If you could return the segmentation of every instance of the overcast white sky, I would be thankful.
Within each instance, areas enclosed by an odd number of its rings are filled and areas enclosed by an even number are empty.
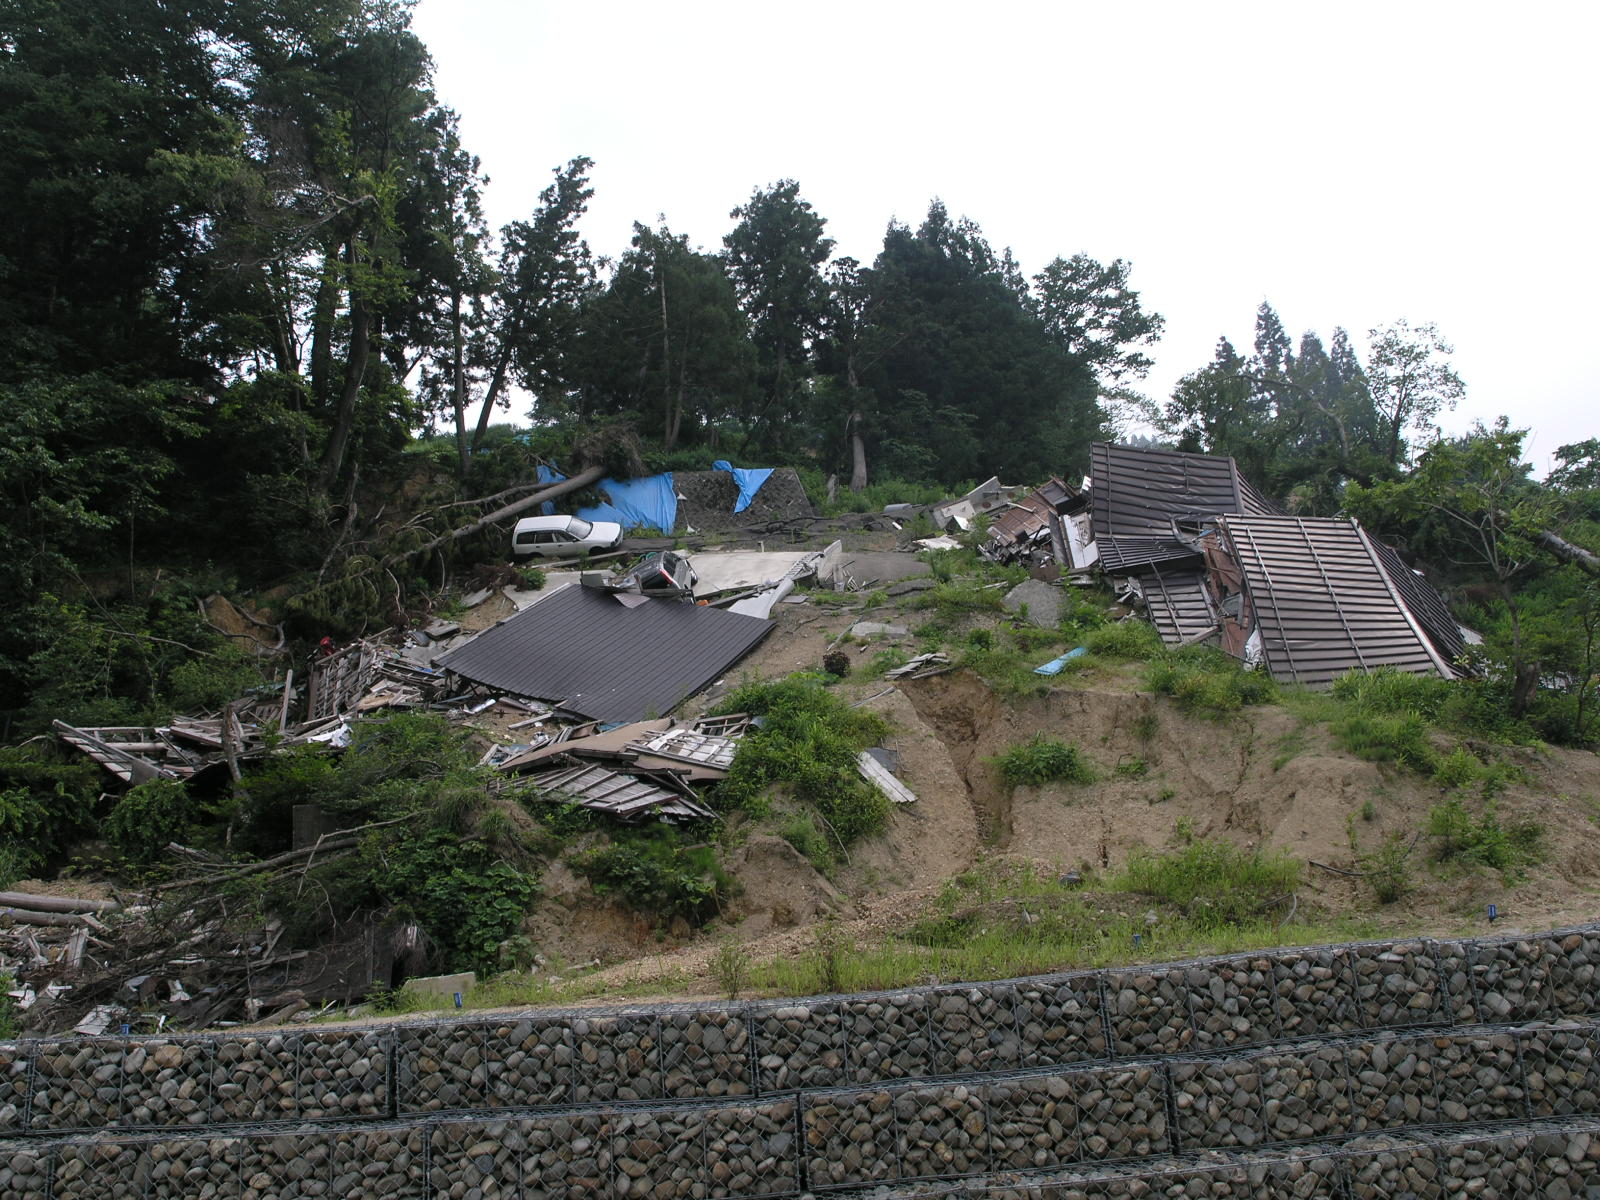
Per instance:
[[[594,0],[420,0],[413,24],[435,57],[438,95],[460,113],[464,138],[491,178],[485,207],[494,227],[529,213],[555,167],[580,154],[593,158],[595,196],[583,230],[596,254],[620,254],[636,221],[665,220],[705,249],[719,249],[734,209],[757,187],[794,177],[843,252],[871,262],[890,217],[917,225],[934,195],[979,224],[995,248],[1010,246],[1029,275],[1058,254],[1128,259],[1145,306],[1165,314],[1168,327],[1143,390],[1163,399],[1180,376],[1207,363],[1221,333],[1248,351],[1257,304],[1268,298],[1292,335],[1344,325],[1364,348],[1366,330],[1397,318],[1435,322],[1453,343],[1468,395],[1446,430],[1505,413],[1534,432],[1528,449],[1542,474],[1555,446],[1600,434],[1597,182],[1600,4],[1374,3],[900,3],[824,0],[803,4]]]

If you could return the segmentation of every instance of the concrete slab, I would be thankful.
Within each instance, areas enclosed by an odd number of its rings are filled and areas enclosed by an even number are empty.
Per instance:
[[[688,557],[699,578],[695,593],[703,596],[722,591],[751,587],[780,580],[807,557],[808,553],[747,551],[696,552]]]

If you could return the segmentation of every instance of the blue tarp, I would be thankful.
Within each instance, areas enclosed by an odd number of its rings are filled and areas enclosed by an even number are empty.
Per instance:
[[[602,479],[595,487],[606,500],[602,503],[578,509],[576,515],[586,520],[615,522],[625,529],[654,528],[665,534],[672,533],[676,524],[677,500],[671,472],[624,481],[610,478]],[[559,482],[567,477],[559,472],[541,464],[537,469],[537,477],[540,483]],[[544,514],[551,515],[555,510],[554,501],[543,504]]]
[[[731,473],[739,490],[738,499],[734,509],[735,513],[743,512],[750,504],[757,493],[774,471],[770,468],[743,469],[735,468],[726,460],[718,460],[713,463],[714,469],[727,471]]]

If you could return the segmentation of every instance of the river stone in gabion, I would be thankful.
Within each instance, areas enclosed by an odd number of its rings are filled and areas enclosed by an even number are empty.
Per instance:
[[[1173,1062],[1169,1067],[1176,1117],[1175,1142],[1184,1151],[1206,1148],[1252,1148],[1264,1141],[1262,1125],[1263,1094],[1261,1076],[1254,1055],[1234,1058]]]
[[[10,1200],[48,1200],[53,1150],[46,1146],[19,1142],[0,1143],[0,1196]]]
[[[1498,942],[1478,942],[1475,947],[1474,977],[1481,1019],[1487,1022],[1515,1023],[1539,1018],[1552,1012],[1554,997],[1550,979],[1552,943],[1547,939],[1517,939]]]
[[[419,1125],[341,1131],[335,1135],[332,1194],[341,1200],[424,1200],[428,1190],[424,1167],[428,1125]]]
[[[1443,1141],[1434,1148],[1434,1159],[1440,1171],[1439,1181],[1444,1195],[1452,1197],[1478,1196],[1491,1197],[1495,1200],[1537,1200],[1541,1195],[1534,1158],[1530,1153],[1530,1137],[1517,1134],[1496,1137]]]
[[[803,1112],[808,1174],[812,1189],[899,1179],[900,1148],[896,1125],[893,1092],[881,1090],[829,1094],[807,1100]]]
[[[841,1001],[847,1045],[846,1080],[861,1084],[911,1077],[921,1077],[934,1073],[933,1054],[929,1033],[929,998],[926,993],[908,992],[879,997],[847,999]]]
[[[484,1039],[488,1085],[487,1104],[491,1106],[534,1106],[559,1104],[570,1100],[573,1086],[574,1054],[571,1035],[565,1021],[523,1018],[485,1027]]]
[[[124,1048],[122,1071],[123,1110],[119,1122],[126,1126],[173,1125],[202,1125],[213,1119],[210,1094],[213,1044],[205,1039],[169,1041],[151,1040],[128,1043]]]
[[[65,1130],[77,1128],[101,1128],[116,1124],[121,1114],[122,1044],[112,1041],[85,1040],[70,1042],[43,1042],[33,1049],[32,1092],[29,1113],[29,1128],[36,1130]]]
[[[448,1026],[428,1026],[399,1029],[396,1034],[396,1057],[398,1065],[397,1104],[401,1113],[467,1109],[481,1106],[487,1099],[488,1068],[484,1052],[484,1028],[480,1023]]]
[[[984,1099],[980,1090],[957,1084],[945,1087],[904,1088],[895,1092],[894,1107],[901,1140],[901,1178],[924,1178],[975,1173],[988,1168],[988,1138]]]
[[[219,1039],[213,1048],[211,1084],[213,1121],[248,1122],[283,1119],[294,1115],[298,1097],[298,1066],[292,1040],[280,1035]]]
[[[300,1110],[298,1115],[305,1119],[374,1117],[386,1114],[388,1058],[385,1035],[377,1031],[345,1030],[321,1034],[304,1034],[298,1040]]]
[[[1432,1039],[1426,1038],[1383,1039],[1351,1044],[1345,1049],[1353,1103],[1350,1131],[1363,1132],[1433,1122],[1439,1120]]]
[[[1412,1200],[1458,1200],[1442,1188],[1438,1163],[1434,1160],[1434,1146],[1415,1145],[1354,1154],[1346,1160],[1351,1200],[1399,1200],[1402,1196]]]
[[[1550,946],[1549,976],[1552,995],[1550,1013],[1572,1017],[1582,1016],[1600,1010],[1600,939],[1600,932],[1574,932],[1548,939]]]
[[[9,1132],[25,1127],[26,1111],[28,1104],[30,1060],[19,1045],[12,1044],[0,1044],[0,1132]]]
[[[845,1081],[846,1041],[843,1011],[836,1001],[814,1003],[797,1002],[754,1010],[748,1015],[756,1027],[758,1085],[762,1092],[790,1089],[834,1086]]]
[[[139,1170],[149,1178],[148,1200],[229,1200],[239,1194],[240,1145],[237,1139],[186,1137],[148,1143],[141,1147],[144,1159]]]
[[[1578,1114],[1589,1115],[1600,1113],[1600,1078],[1597,1074],[1595,1030],[1551,1028],[1530,1031],[1519,1039],[1526,1091],[1532,1116],[1543,1117]]]
[[[1391,946],[1358,946],[1350,951],[1356,986],[1358,1013],[1364,1027],[1378,1029],[1439,1022],[1446,1018],[1438,972],[1430,947],[1425,941],[1396,942]]]
[[[524,1123],[526,1146],[522,1162],[523,1200],[589,1200],[610,1195],[612,1158],[609,1121],[594,1116],[576,1117],[548,1116],[533,1118]]]
[[[1134,970],[1106,973],[1105,984],[1116,1053],[1125,1056],[1178,1053],[1193,1047],[1194,1033],[1182,968],[1163,970]]]
[[[1151,1066],[1097,1068],[1071,1074],[1080,1110],[1080,1152],[1090,1160],[1148,1156],[1169,1150],[1163,1075]]]
[[[1018,1065],[1019,1048],[1016,1026],[1016,992],[1010,984],[995,984],[934,991],[929,997],[929,1017],[933,1042],[933,1074],[963,1074],[1011,1069]]]
[[[1270,1042],[1280,1036],[1274,961],[1268,956],[1249,956],[1193,966],[1182,971],[1196,1030],[1193,1048],[1206,1050]]]
[[[513,1200],[520,1195],[521,1158],[526,1148],[523,1131],[519,1123],[511,1121],[471,1121],[467,1122],[442,1122],[430,1128],[428,1134],[428,1179],[432,1197],[472,1196],[482,1200]]]
[[[1098,977],[1089,975],[1079,975],[1056,981],[1023,982],[1017,986],[1015,1001],[1018,1027],[1021,1039],[1019,1067],[1067,1065],[1086,1061],[1103,1060],[1109,1056]]]
[[[1338,1136],[1350,1131],[1351,1106],[1345,1051],[1339,1046],[1308,1046],[1293,1052],[1262,1052],[1252,1059],[1261,1073],[1263,1130],[1268,1143]]]
[[[784,1100],[744,1106],[712,1109],[705,1113],[706,1158],[709,1165],[709,1189],[695,1194],[721,1198],[791,1193],[799,1191],[799,1148],[796,1138],[796,1103]]]
[[[1431,1055],[1439,1088],[1439,1111],[1443,1120],[1453,1123],[1517,1119],[1526,1116],[1522,1070],[1518,1055],[1517,1038],[1509,1033],[1474,1037],[1442,1035],[1431,1040]]]
[[[1050,1168],[1078,1160],[1081,1156],[1078,1145],[1078,1112],[1073,1093],[1073,1074],[1063,1074],[993,1082],[987,1086],[992,1170],[1000,1171]]]
[[[751,1091],[748,1029],[743,1017],[727,1011],[701,1010],[695,1012],[675,1011],[661,1015],[661,1061],[664,1095],[673,1098],[719,1097],[748,1095]]]
[[[1443,1019],[1451,1024],[1464,1025],[1478,1023],[1481,1018],[1478,1011],[1472,977],[1473,963],[1473,943],[1466,941],[1436,941],[1432,945],[1444,996]]]
[[[580,1103],[655,1099],[662,1095],[662,1085],[658,1020],[650,1015],[609,1018],[576,1018],[571,1023],[575,1056],[574,1099]]]
[[[617,1114],[612,1123],[613,1195],[621,1200],[631,1197],[660,1197],[664,1200],[705,1195],[705,1180],[710,1167],[706,1144],[705,1109],[664,1110]]]
[[[140,1147],[133,1143],[104,1140],[65,1143],[57,1148],[51,1195],[57,1200],[143,1200],[147,1183],[148,1165],[141,1162]]]
[[[1541,1200],[1589,1200],[1600,1187],[1600,1134],[1592,1130],[1573,1130],[1534,1135],[1528,1139],[1527,1157],[1539,1183]]]
[[[242,1183],[241,1200],[284,1200],[331,1196],[334,1167],[334,1134],[318,1131],[255,1136],[241,1139],[240,1179]]]
[[[1341,1161],[1331,1156],[1301,1152],[1247,1166],[1247,1188],[1233,1193],[1239,1196],[1259,1197],[1263,1200],[1309,1200],[1326,1197],[1342,1197],[1344,1193]]]
[[[1273,973],[1279,1036],[1288,1039],[1348,1032],[1359,1027],[1360,1022],[1354,996],[1354,985],[1349,952],[1339,949],[1294,951],[1273,956]]]

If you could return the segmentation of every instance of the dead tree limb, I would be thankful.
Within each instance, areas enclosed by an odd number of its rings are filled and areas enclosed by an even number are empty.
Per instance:
[[[383,565],[388,566],[429,553],[453,541],[464,539],[489,526],[544,502],[589,486],[604,477],[606,470],[605,466],[593,466],[563,481],[556,483],[497,509],[474,521],[445,533],[416,548],[388,556]]]
[[[1578,566],[1590,575],[1600,576],[1600,557],[1583,548],[1571,543],[1550,530],[1543,530],[1537,536],[1537,541],[1559,557]]]

